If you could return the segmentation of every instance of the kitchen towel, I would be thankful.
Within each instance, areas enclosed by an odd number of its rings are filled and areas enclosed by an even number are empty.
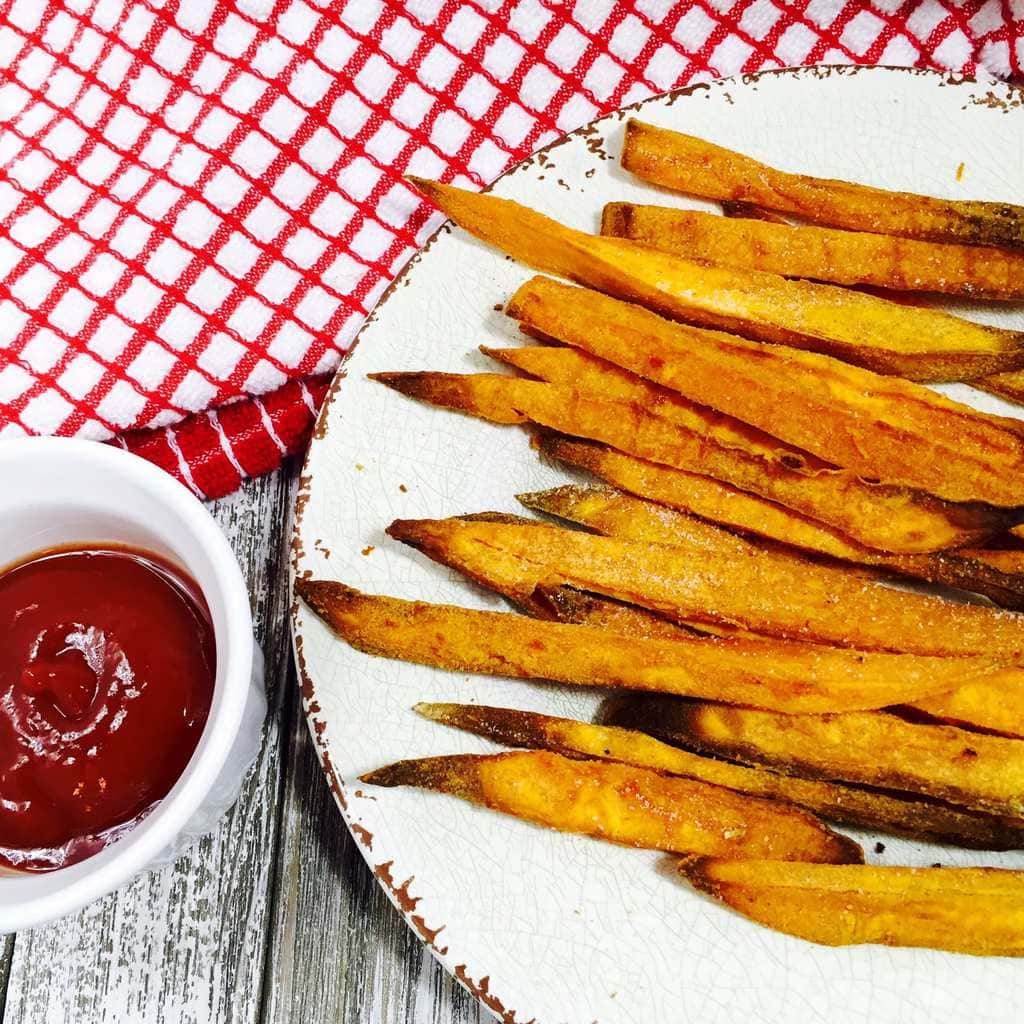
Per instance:
[[[375,301],[440,219],[402,181],[406,172],[479,188],[547,142],[614,108],[666,90],[740,72],[816,63],[905,65],[1016,77],[1024,63],[1024,2],[997,0],[856,3],[827,0],[721,2],[474,0],[0,0],[0,438],[44,433],[114,441],[158,463],[206,498],[226,494],[302,447],[329,380]]]

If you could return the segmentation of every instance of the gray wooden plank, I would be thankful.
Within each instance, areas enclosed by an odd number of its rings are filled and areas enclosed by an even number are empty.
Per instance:
[[[271,944],[268,953],[264,1024],[341,1024],[490,1024],[496,1019],[442,969],[383,893],[344,825],[317,760],[299,702],[293,667],[289,687],[292,700],[284,777],[286,781]]]
[[[13,953],[14,941],[14,936],[0,937],[0,1023],[4,1020],[7,987]]]
[[[136,880],[131,886],[54,925],[15,936],[3,1024],[204,1024],[211,1021],[256,1022],[260,1015],[265,948],[270,920],[273,858],[279,818],[281,752],[280,713],[286,690],[281,686],[291,655],[288,641],[286,579],[282,542],[290,516],[294,472],[286,471],[247,484],[239,494],[215,504],[213,511],[237,551],[251,590],[258,638],[267,656],[270,708],[263,750],[238,803],[215,834],[202,840],[174,865]]]

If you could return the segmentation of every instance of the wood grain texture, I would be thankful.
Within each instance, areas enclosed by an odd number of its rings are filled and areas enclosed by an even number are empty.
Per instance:
[[[279,809],[281,750],[279,729],[289,651],[286,582],[282,540],[290,520],[291,474],[278,474],[251,482],[238,494],[212,507],[237,553],[250,587],[258,639],[266,654],[270,705],[264,746],[238,801],[217,832],[200,841],[172,866],[139,878],[127,888],[54,925],[15,936],[3,1024],[204,1024],[209,1021],[257,1022],[261,1011],[264,958],[270,914],[274,847]]]
[[[0,1021],[4,1021],[7,988],[11,962],[13,957],[14,937],[9,935],[0,939]]]

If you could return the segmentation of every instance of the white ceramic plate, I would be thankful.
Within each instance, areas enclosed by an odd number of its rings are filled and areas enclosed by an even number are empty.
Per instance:
[[[299,604],[293,621],[306,707],[322,761],[346,821],[383,885],[441,962],[506,1021],[574,1024],[684,1021],[858,1024],[869,1022],[988,1024],[1024,1020],[1024,968],[1014,961],[880,947],[824,948],[770,932],[693,893],[675,877],[664,857],[552,832],[428,792],[361,789],[358,774],[401,757],[495,749],[484,741],[420,719],[409,708],[418,700],[474,701],[586,717],[597,699],[574,689],[454,674],[366,656],[332,639],[325,627]],[[439,517],[482,510],[520,511],[513,494],[565,482],[565,473],[537,461],[520,429],[495,426],[416,403],[365,379],[371,371],[426,369],[467,372],[494,369],[475,347],[516,342],[515,326],[495,310],[531,272],[446,226],[404,272],[369,322],[322,415],[302,484],[293,569],[373,592],[498,609],[503,602],[383,535],[393,518]],[[785,168],[943,196],[1020,200],[1024,187],[1024,94],[1004,85],[961,83],[930,72],[841,68],[765,74],[703,86],[645,102],[635,110],[648,121],[703,136]],[[493,189],[582,229],[595,230],[605,200],[659,200],[692,205],[634,181],[617,167],[624,114],[619,112],[568,138],[503,177]],[[870,858],[885,863],[985,863],[1024,867],[1022,855],[978,855],[886,839],[884,854],[874,854],[875,836],[864,836]],[[1024,328],[1021,311],[1003,307],[982,316]],[[1006,407],[961,388],[989,408]]]

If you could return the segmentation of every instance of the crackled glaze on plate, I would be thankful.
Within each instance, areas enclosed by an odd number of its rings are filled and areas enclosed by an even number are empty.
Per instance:
[[[409,708],[419,700],[477,701],[576,716],[590,716],[598,697],[578,689],[462,675],[366,656],[333,639],[321,622],[297,602],[293,625],[306,709],[324,768],[348,825],[382,885],[441,962],[506,1022],[553,1024],[713,1021],[717,1024],[791,1024],[795,1022],[931,1024],[938,1019],[980,1024],[1024,1019],[1024,969],[1014,961],[880,947],[824,948],[768,931],[697,895],[675,877],[669,858],[555,833],[428,792],[362,788],[358,774],[402,757],[494,750],[493,744],[418,718]],[[413,402],[365,379],[373,371],[427,369],[466,372],[496,369],[475,347],[517,343],[516,327],[496,310],[531,272],[456,230],[444,226],[398,280],[368,323],[323,412],[302,481],[294,549],[294,572],[343,581],[366,591],[500,610],[503,602],[383,535],[393,518],[439,517],[482,510],[520,511],[513,494],[565,482],[568,474],[535,458],[522,430],[488,424]],[[1006,85],[966,83],[924,71],[835,68],[760,74],[649,100],[633,109],[645,119],[744,151],[783,168],[943,196],[1020,201],[1024,187],[1024,94]],[[656,201],[714,209],[640,184],[617,167],[625,114],[620,111],[554,145],[497,181],[492,191],[530,205],[576,228],[596,230],[604,201]],[[1024,868],[1024,854],[983,855],[884,838],[884,854],[874,853],[875,836],[864,835],[869,859],[885,863],[992,864]],[[1021,308],[992,306],[968,315],[1024,329]],[[959,385],[945,390],[988,409],[1017,414],[1021,411]]]

